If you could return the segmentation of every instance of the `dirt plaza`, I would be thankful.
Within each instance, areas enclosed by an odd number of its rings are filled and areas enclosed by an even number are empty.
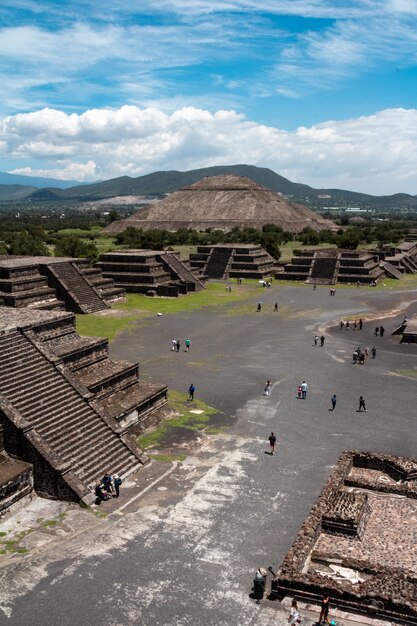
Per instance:
[[[273,285],[270,289],[256,288],[248,300],[147,318],[116,336],[111,345],[112,358],[140,361],[141,375],[150,382],[163,381],[169,388],[185,393],[192,382],[196,388],[196,398],[217,410],[202,428],[179,427],[166,430],[147,452],[156,459],[125,487],[123,510],[99,508],[103,517],[87,518],[70,510],[69,518],[77,519],[49,542],[33,547],[22,557],[16,556],[3,565],[0,603],[7,624],[82,624],[99,621],[108,624],[285,624],[288,612],[280,603],[264,600],[258,606],[250,596],[254,572],[259,566],[277,569],[343,449],[373,450],[382,453],[415,457],[416,345],[399,344],[399,338],[389,334],[405,317],[417,313],[416,292],[364,289],[337,289],[336,297],[329,297],[329,289]],[[352,363],[353,350],[375,345],[377,354],[362,365]],[[172,338],[183,340],[191,338],[191,351],[171,352]],[[339,319],[354,321],[363,318],[363,330],[340,329]],[[277,434],[276,455],[266,454],[271,430]],[[305,401],[297,398],[297,386],[304,380],[309,384]],[[359,395],[366,398],[367,412],[358,413]],[[383,325],[386,331],[383,339],[374,335],[376,325]],[[272,381],[271,395],[262,396],[266,379]],[[325,336],[324,346],[314,346],[313,336]],[[331,395],[337,394],[337,407],[331,412]],[[306,625],[315,620],[305,614]],[[256,311],[259,300],[263,310]]]

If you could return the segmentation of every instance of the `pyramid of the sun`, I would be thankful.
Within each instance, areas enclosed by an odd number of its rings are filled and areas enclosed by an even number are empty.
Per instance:
[[[145,230],[154,229],[177,230],[182,227],[201,231],[209,228],[227,231],[235,227],[250,227],[259,228],[266,224],[275,224],[292,233],[300,232],[307,226],[316,231],[336,228],[334,223],[321,217],[304,206],[291,204],[278,193],[261,186],[249,178],[228,174],[220,176],[206,177],[192,185],[184,187],[178,191],[138,212],[126,219],[114,222],[105,229],[107,233],[116,233],[124,231],[128,226]]]

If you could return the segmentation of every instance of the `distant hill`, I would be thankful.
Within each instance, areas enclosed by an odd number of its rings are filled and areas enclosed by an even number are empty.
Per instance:
[[[16,185],[4,185],[0,184],[0,201],[21,200],[26,198],[32,193],[37,189],[31,186],[14,184]]]
[[[194,183],[207,176],[218,176],[222,174],[233,174],[250,178],[260,185],[282,194],[292,202],[323,209],[334,206],[357,206],[382,209],[417,208],[417,196],[402,193],[389,196],[376,196],[338,189],[316,189],[304,184],[294,183],[269,169],[248,165],[234,165],[216,166],[183,172],[177,171],[160,171],[136,178],[125,176],[90,184],[80,184],[63,189],[63,181],[56,181],[43,188],[34,190],[35,183],[22,190],[10,189],[10,197],[7,197],[7,190],[0,185],[0,200],[26,199],[31,202],[68,200],[85,201],[96,200],[118,196],[157,196],[162,197]],[[19,198],[15,194],[22,194]]]
[[[51,187],[55,187],[64,189],[70,187],[82,184],[77,181],[67,181],[58,179],[39,177],[35,177],[15,174],[11,174],[6,172],[0,172],[0,185],[25,185],[36,188]]]

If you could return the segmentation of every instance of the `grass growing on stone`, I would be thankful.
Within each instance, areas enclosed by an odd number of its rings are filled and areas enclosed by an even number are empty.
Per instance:
[[[157,448],[160,444],[163,438],[174,430],[179,428],[194,431],[199,431],[204,429],[208,424],[211,416],[219,413],[219,411],[209,406],[199,399],[195,399],[191,403],[187,399],[187,394],[182,393],[174,390],[170,390],[168,396],[168,402],[170,406],[177,414],[174,418],[166,420],[157,428],[137,438],[137,443],[140,448],[145,449]],[[199,414],[192,413],[191,410],[203,410],[203,413]]]
[[[52,520],[45,520],[42,522],[42,526],[47,527],[53,527],[57,525],[58,523],[58,521],[56,520],[50,519]]]
[[[8,553],[24,554],[29,551],[25,548],[20,547],[20,543],[27,535],[31,533],[33,529],[18,532],[13,539],[0,539],[0,555],[4,555]],[[3,533],[2,536],[6,535],[8,533]]]

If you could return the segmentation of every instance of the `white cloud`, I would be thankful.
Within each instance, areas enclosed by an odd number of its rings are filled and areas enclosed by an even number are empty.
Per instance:
[[[88,182],[93,179],[97,179],[98,174],[96,165],[93,160],[85,163],[69,163],[66,165],[62,162],[62,167],[49,169],[35,169],[28,167],[18,168],[10,171],[9,173],[30,176],[53,178],[61,180],[76,180],[82,182],[86,181]]]
[[[201,109],[184,107],[169,115],[155,108],[142,109],[132,106],[125,106],[115,110],[103,109],[68,115],[61,111],[48,109],[7,117],[0,121],[3,156],[21,164],[14,172],[67,179],[90,180],[116,177],[124,174],[137,176],[158,170],[178,169],[184,170],[213,165],[244,163],[267,167],[288,178],[318,187],[338,187],[378,194],[393,193],[401,191],[417,194],[417,110],[394,109],[382,111],[370,116],[342,121],[329,121],[309,127],[301,127],[291,132],[255,123],[231,110],[220,110],[214,113]]]

